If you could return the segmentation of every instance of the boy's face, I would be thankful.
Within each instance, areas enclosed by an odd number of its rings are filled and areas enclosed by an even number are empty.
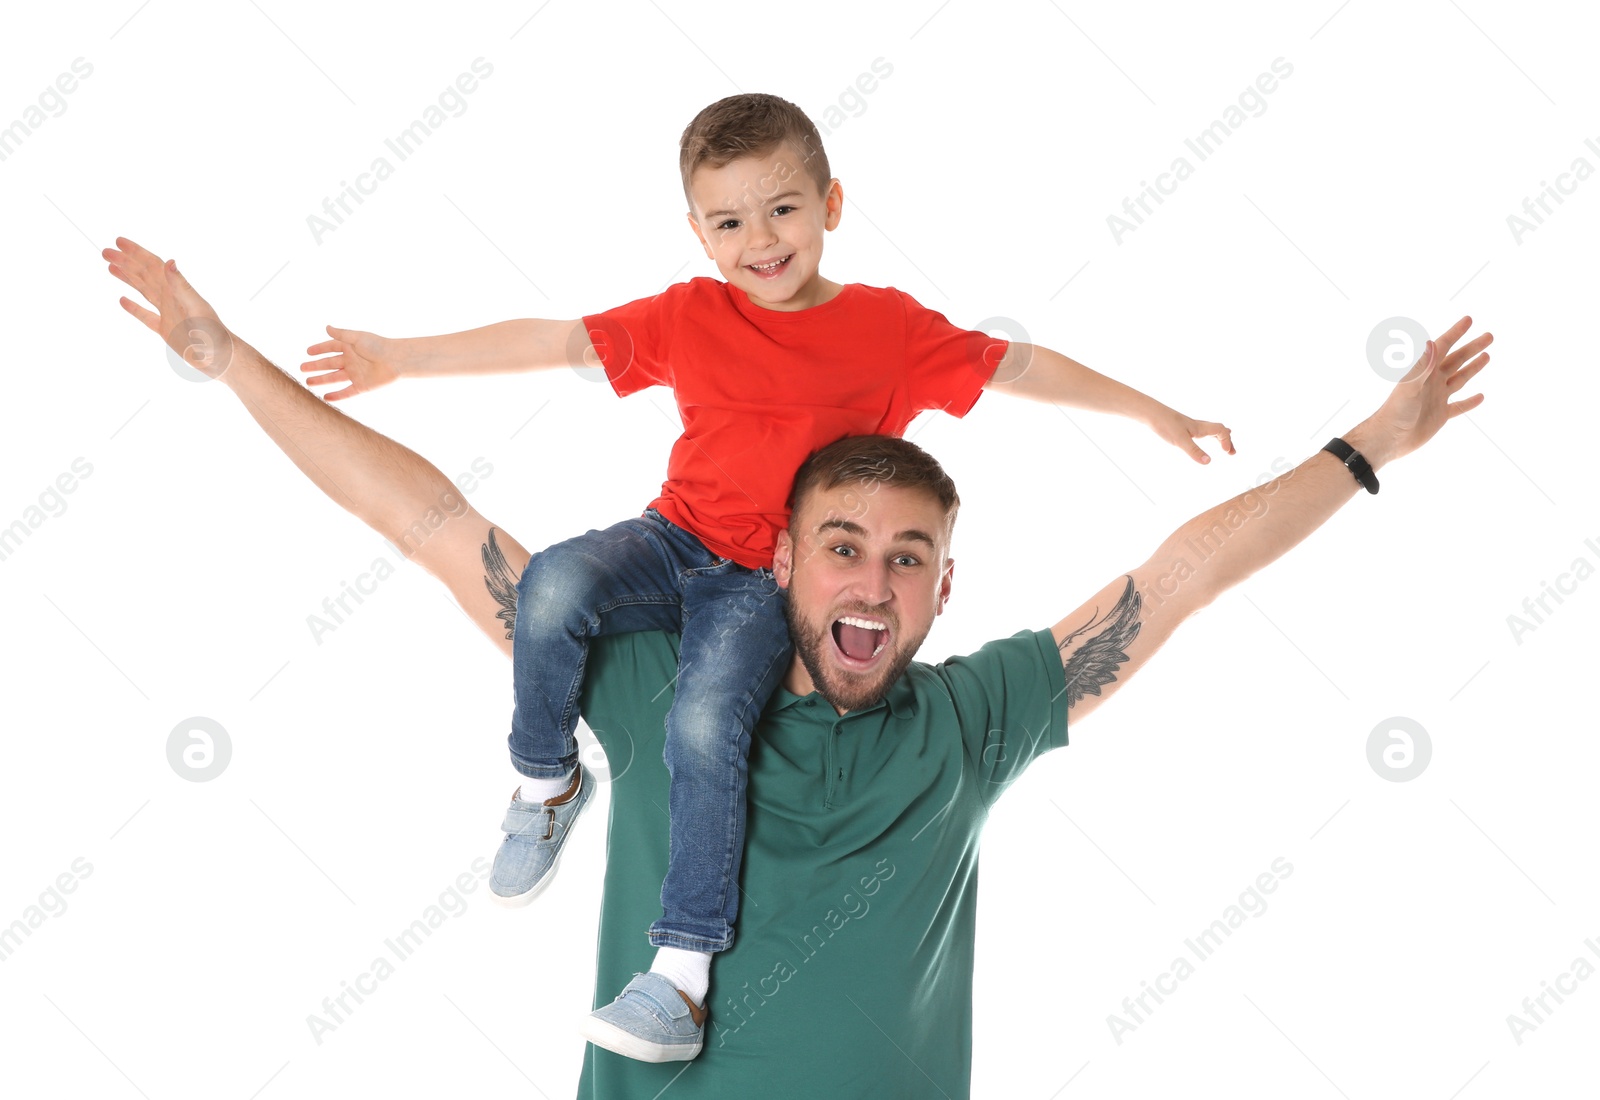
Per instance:
[[[836,227],[842,211],[842,189],[835,179],[823,195],[802,166],[804,161],[787,145],[770,153],[740,158],[720,168],[701,166],[691,176],[689,223],[724,279],[746,293],[753,303],[768,309],[791,311],[809,308],[829,298],[828,285],[818,274],[824,233]]]

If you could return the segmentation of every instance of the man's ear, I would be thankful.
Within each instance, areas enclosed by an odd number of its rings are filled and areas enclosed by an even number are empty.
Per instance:
[[[941,578],[936,611],[936,616],[942,613],[951,593],[953,573],[955,563],[953,558],[947,558]]]
[[[693,212],[689,211],[686,216],[691,228],[704,249],[707,258],[714,261],[715,257],[702,229]]]
[[[843,197],[842,187],[838,179],[831,179],[825,197],[826,216],[825,221],[825,230],[830,231],[836,228],[840,221],[842,215]]]
[[[788,530],[779,531],[775,547],[773,569],[775,579],[780,588],[787,588],[792,578],[794,542]]]

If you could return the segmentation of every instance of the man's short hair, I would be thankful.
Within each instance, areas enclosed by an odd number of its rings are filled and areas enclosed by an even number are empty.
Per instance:
[[[917,445],[899,437],[881,435],[846,436],[812,454],[797,471],[790,494],[791,523],[803,500],[812,492],[830,490],[846,483],[868,483],[872,492],[880,485],[919,490],[936,499],[945,511],[947,536],[952,532],[960,502],[955,484],[936,459]]]
[[[802,167],[816,184],[820,195],[826,195],[832,178],[827,158],[816,127],[799,107],[777,96],[761,93],[747,93],[726,97],[702,109],[684,130],[680,142],[680,169],[686,198],[693,207],[690,185],[693,172],[702,165],[717,169],[743,157],[767,155],[787,145],[803,159]]]

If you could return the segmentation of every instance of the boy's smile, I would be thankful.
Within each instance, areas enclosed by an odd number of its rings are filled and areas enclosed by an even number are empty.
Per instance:
[[[804,310],[831,299],[841,288],[818,273],[824,233],[837,226],[842,210],[842,187],[833,179],[824,195],[803,168],[802,158],[788,145],[771,152],[740,158],[716,169],[705,165],[695,170],[691,185],[693,207],[688,216],[692,228],[725,280],[742,291],[759,307],[783,311]]]

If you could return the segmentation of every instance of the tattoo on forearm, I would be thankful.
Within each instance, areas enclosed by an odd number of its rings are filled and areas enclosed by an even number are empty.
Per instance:
[[[1102,686],[1115,681],[1117,668],[1129,659],[1126,650],[1141,630],[1139,619],[1141,600],[1130,576],[1123,592],[1115,607],[1103,617],[1092,616],[1089,622],[1063,639],[1057,648],[1064,654],[1077,638],[1086,632],[1109,622],[1109,626],[1088,640],[1064,662],[1067,702],[1069,708],[1088,694],[1100,695]]]
[[[500,604],[501,609],[496,615],[506,626],[506,636],[508,640],[513,638],[518,595],[517,588],[517,578],[513,577],[508,563],[495,538],[495,529],[490,527],[488,539],[481,547],[481,557],[485,571],[485,584],[490,594]]]

